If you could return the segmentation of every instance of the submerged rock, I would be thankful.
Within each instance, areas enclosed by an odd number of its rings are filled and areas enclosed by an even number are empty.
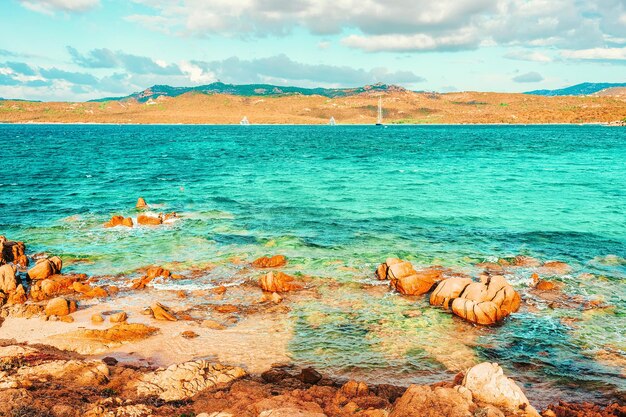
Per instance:
[[[550,276],[565,275],[571,272],[572,268],[567,263],[559,261],[546,261],[542,266],[537,269],[537,272],[542,275]]]
[[[168,401],[184,400],[190,398],[200,391],[221,385],[227,384],[246,375],[246,373],[242,368],[226,366],[219,364],[213,364],[203,360],[197,360],[173,365],[165,369],[161,369],[144,375],[137,386],[137,394],[143,396],[157,396],[163,400]]]
[[[263,291],[270,292],[278,292],[276,293],[293,291],[301,289],[302,285],[299,283],[295,282],[295,278],[291,276],[281,272],[270,272],[267,274],[262,276],[259,281],[259,285]]]
[[[286,265],[287,263],[286,257],[282,255],[275,255],[271,257],[266,257],[266,256],[259,258],[252,262],[252,266],[259,268],[278,268]]]
[[[515,257],[514,264],[516,266],[524,268],[530,268],[539,267],[542,263],[537,259],[529,256],[519,255]]]
[[[535,286],[536,289],[542,291],[548,291],[552,290],[557,289],[557,284],[551,281],[541,280],[539,280]]]

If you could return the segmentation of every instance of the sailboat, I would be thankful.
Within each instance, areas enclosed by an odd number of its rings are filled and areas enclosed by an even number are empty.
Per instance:
[[[382,97],[379,97],[378,106],[377,122],[376,123],[377,126],[381,126],[383,125],[383,121],[382,102]]]
[[[240,125],[249,125],[250,123],[247,117],[245,115],[240,122]]]
[[[335,121],[334,117],[331,117],[329,121],[329,125],[331,126],[335,126],[336,125],[336,121]]]

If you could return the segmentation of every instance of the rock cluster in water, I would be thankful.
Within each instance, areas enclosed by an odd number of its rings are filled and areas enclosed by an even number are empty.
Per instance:
[[[464,319],[477,324],[488,325],[496,323],[519,309],[521,300],[519,295],[502,275],[481,275],[481,282],[476,282],[466,277],[445,277],[442,270],[438,268],[432,268],[416,271],[410,262],[394,258],[388,258],[385,263],[379,265],[376,271],[376,275],[380,280],[390,280],[390,286],[401,294],[418,296],[428,293],[436,285],[430,296],[430,305],[439,306],[451,311],[456,315]]]
[[[136,221],[138,225],[147,226],[157,226],[162,224],[165,222],[176,219],[180,216],[175,212],[167,213],[150,214],[142,211],[148,210],[150,207],[142,197],[140,197],[137,202],[135,208],[142,212],[138,214]],[[124,227],[133,228],[135,224],[131,217],[125,217],[121,215],[113,215],[111,219],[103,225],[105,228]]]
[[[160,369],[122,365],[112,358],[100,361],[86,360],[76,355],[103,354],[126,343],[139,341],[154,335],[160,329],[144,324],[127,322],[134,317],[124,311],[114,310],[94,314],[88,320],[93,328],[81,328],[53,337],[55,346],[71,352],[40,350],[49,348],[13,344],[7,347],[0,340],[0,414],[33,415],[40,410],[56,417],[89,416],[164,416],[189,414],[217,416],[340,416],[370,417],[451,416],[485,417],[538,415],[518,385],[506,376],[497,364],[482,363],[467,370],[453,381],[432,385],[413,385],[407,388],[384,385],[369,386],[361,382],[351,381],[344,384],[327,378],[312,368],[295,371],[276,366],[262,375],[247,375],[242,368],[201,360],[190,361]],[[72,315],[81,300],[106,297],[120,291],[116,286],[97,286],[97,280],[82,274],[63,274],[63,261],[57,256],[38,255],[28,258],[25,244],[0,237],[0,305],[19,306],[23,316],[39,315],[48,320],[73,321]],[[421,296],[430,293],[430,304],[447,309],[457,316],[476,324],[494,324],[519,308],[520,296],[503,276],[503,262],[481,264],[485,271],[477,281],[441,267],[417,269],[408,261],[391,258],[377,268],[376,275],[380,280],[388,280],[391,288],[405,296]],[[288,263],[282,254],[258,259],[251,263],[254,268],[263,269],[257,285],[265,292],[261,301],[269,313],[290,308],[281,303],[286,292],[304,290],[292,295],[306,294],[308,289],[293,276],[277,270]],[[155,279],[178,279],[169,270],[159,266],[151,266],[138,271],[139,278],[128,280],[124,291],[143,291]],[[184,311],[175,311],[160,302],[152,302],[143,313],[162,323],[190,319]],[[199,327],[226,330],[232,315],[243,307],[222,302],[211,307],[220,315],[219,321],[206,319]],[[512,261],[520,265],[531,265],[544,275],[569,271],[569,266],[555,261],[542,263],[526,256]],[[536,276],[534,290],[558,302],[571,302],[559,290],[559,285]],[[587,406],[562,404],[544,412],[545,417],[584,416],[571,410],[592,410]],[[600,416],[617,416],[626,411],[617,404],[603,409],[593,409]],[[181,339],[190,344],[199,335],[188,329],[180,334]],[[227,287],[217,287],[209,292],[218,299],[227,291]]]

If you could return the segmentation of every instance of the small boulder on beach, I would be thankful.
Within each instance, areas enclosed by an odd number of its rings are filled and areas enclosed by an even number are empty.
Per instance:
[[[104,318],[99,314],[95,314],[91,316],[91,320],[92,324],[100,324],[104,322]]]
[[[125,322],[128,318],[127,313],[126,313],[124,311],[109,315],[109,321],[112,323],[120,323]]]
[[[169,321],[177,321],[176,317],[172,310],[166,306],[160,303],[156,302],[150,306],[151,312],[152,310],[153,315],[156,320]]]
[[[17,267],[14,265],[7,264],[0,266],[0,291],[5,293],[9,293],[14,292],[17,288],[18,282],[16,276]]]
[[[58,297],[48,301],[44,311],[47,316],[65,316],[72,313],[76,311],[77,307],[75,301],[69,301],[62,297]]]

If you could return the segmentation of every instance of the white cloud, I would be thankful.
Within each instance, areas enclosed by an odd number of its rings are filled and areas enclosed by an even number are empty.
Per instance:
[[[19,0],[23,6],[31,10],[42,13],[51,14],[57,11],[73,13],[78,12],[86,12],[96,7],[100,4],[100,0]]]
[[[529,72],[514,77],[513,76],[512,81],[519,83],[534,83],[539,82],[544,80],[543,76],[540,74],[536,72]]]
[[[509,59],[515,60],[526,61],[547,63],[548,62],[552,62],[553,60],[551,57],[543,53],[537,51],[521,50],[516,50],[508,53],[503,56]]]
[[[331,42],[327,41],[322,41],[317,44],[318,48],[323,50],[331,47]]]
[[[137,14],[126,18],[155,30],[166,31],[184,36],[205,36],[218,35],[251,37],[288,34],[293,28],[304,28],[318,35],[337,34],[343,37],[344,45],[368,51],[416,51],[469,49],[484,45],[531,46],[552,46],[565,49],[592,48],[604,46],[608,39],[617,40],[626,38],[626,2],[622,0],[397,0],[179,0],[133,0],[151,9],[153,13]]]
[[[205,71],[198,66],[186,61],[182,61],[179,65],[182,72],[188,76],[190,81],[197,84],[208,84],[217,81],[217,79],[214,73],[210,71]]]
[[[561,55],[565,58],[577,60],[609,60],[607,61],[615,60],[617,61],[626,60],[626,47],[621,48],[597,48],[578,50],[566,50],[561,52]]]
[[[369,52],[384,51],[395,51],[399,52],[408,51],[458,50],[461,49],[469,49],[477,47],[479,42],[475,34],[470,31],[447,36],[434,37],[425,34],[405,35],[401,34],[397,35],[386,35],[368,36],[350,35],[342,40],[342,44],[347,46],[364,50]]]
[[[230,83],[254,83],[270,81],[283,85],[288,84],[305,85],[314,87],[323,86],[361,86],[372,83],[381,82],[392,84],[414,84],[424,82],[424,78],[410,71],[401,71],[393,72],[386,68],[375,68],[368,70],[360,68],[323,64],[312,64],[297,62],[282,54],[263,58],[246,60],[234,57],[220,61],[204,62],[193,62],[191,63],[213,74],[222,81]]]

